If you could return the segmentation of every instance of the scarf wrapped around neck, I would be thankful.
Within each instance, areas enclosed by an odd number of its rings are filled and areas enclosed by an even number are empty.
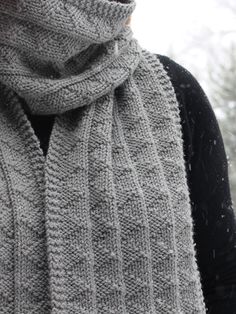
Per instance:
[[[144,314],[201,314],[206,313],[193,238],[193,223],[183,155],[183,143],[178,104],[170,79],[156,56],[140,46],[126,22],[136,6],[135,0],[119,1],[97,0],[1,0],[0,5],[0,314]],[[27,112],[41,115],[56,114],[50,140],[46,158],[27,116]]]

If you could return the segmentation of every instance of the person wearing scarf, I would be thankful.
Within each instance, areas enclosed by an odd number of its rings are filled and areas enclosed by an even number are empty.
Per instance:
[[[5,0],[0,2],[0,237],[0,313],[41,314],[103,313],[108,314],[206,313],[199,268],[197,262],[193,230],[194,226],[184,160],[183,137],[177,97],[169,76],[157,56],[140,46],[127,22],[135,8],[135,1],[81,0]],[[30,115],[55,116],[46,156],[29,119]]]

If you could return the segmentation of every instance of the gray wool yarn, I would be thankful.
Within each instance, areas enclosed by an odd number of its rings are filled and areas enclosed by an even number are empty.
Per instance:
[[[74,314],[202,314],[206,312],[193,238],[193,223],[183,155],[183,143],[178,104],[170,79],[156,56],[140,46],[131,29],[124,24],[135,8],[135,1],[79,0],[6,0],[0,2],[0,314]],[[56,114],[46,158],[30,123],[27,118],[26,111],[36,114]]]

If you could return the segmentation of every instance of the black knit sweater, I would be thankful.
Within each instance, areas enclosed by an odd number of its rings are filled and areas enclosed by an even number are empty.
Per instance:
[[[179,103],[184,143],[184,155],[191,202],[194,227],[194,238],[196,245],[198,264],[201,277],[204,296],[208,314],[236,314],[236,221],[232,205],[229,184],[227,159],[220,129],[213,110],[202,88],[192,74],[183,67],[166,56],[158,55],[170,77]],[[55,115],[45,116],[27,114],[40,141],[45,156],[47,152],[49,139]]]

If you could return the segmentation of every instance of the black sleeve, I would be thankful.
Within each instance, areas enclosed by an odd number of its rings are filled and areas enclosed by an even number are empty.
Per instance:
[[[228,164],[222,136],[217,119],[210,103],[206,95],[200,85],[191,73],[183,67],[166,56],[157,55],[167,72],[173,84],[179,104],[183,134],[184,146],[185,163],[190,194],[193,220],[194,226],[194,239],[196,246],[198,265],[201,277],[203,292],[208,314],[236,314],[236,221],[234,212],[229,184],[228,171]]]

